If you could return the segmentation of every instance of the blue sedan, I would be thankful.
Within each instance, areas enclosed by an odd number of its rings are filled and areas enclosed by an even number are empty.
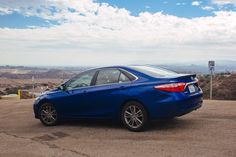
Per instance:
[[[148,121],[163,118],[172,118],[177,116],[181,116],[201,107],[202,103],[202,90],[198,85],[198,81],[195,74],[180,74],[154,66],[115,66],[111,67],[98,68],[84,71],[55,89],[44,93],[36,99],[33,106],[35,117],[39,119],[45,126],[52,126],[57,124],[64,119],[93,118],[109,119],[118,120],[122,122],[126,128],[132,131],[141,131],[147,126]]]

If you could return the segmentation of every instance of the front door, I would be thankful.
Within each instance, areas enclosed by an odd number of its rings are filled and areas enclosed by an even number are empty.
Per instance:
[[[76,117],[85,115],[86,113],[87,106],[89,99],[88,99],[86,91],[91,88],[93,78],[96,71],[92,70],[93,71],[88,71],[80,74],[70,80],[64,84],[65,89],[63,92],[63,97],[59,102],[61,110],[67,117]]]

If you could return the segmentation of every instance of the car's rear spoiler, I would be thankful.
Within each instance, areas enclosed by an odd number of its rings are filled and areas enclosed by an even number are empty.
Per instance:
[[[178,74],[174,75],[165,77],[168,78],[192,78],[190,77],[195,78],[196,76],[196,74]]]
[[[175,78],[188,78],[186,77],[190,78],[189,77],[195,78],[196,76],[196,74],[178,74],[180,75]]]

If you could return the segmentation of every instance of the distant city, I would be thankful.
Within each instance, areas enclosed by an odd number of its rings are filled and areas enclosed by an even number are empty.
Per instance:
[[[19,74],[23,71],[31,73],[34,73],[34,71],[41,72],[45,72],[51,70],[59,70],[68,72],[73,73],[77,73],[84,70],[95,67],[99,67],[99,65],[95,66],[33,66],[5,65],[0,65],[0,77],[3,72],[7,72],[6,68],[7,69],[18,69]],[[160,64],[153,64],[151,65],[161,66],[159,67],[165,68],[181,73],[190,73],[205,74],[209,73],[208,67],[208,63],[207,61],[203,62],[204,61],[196,62],[198,61],[194,62],[186,62],[180,63]],[[230,60],[218,60],[220,61],[216,61],[215,72],[215,73],[219,73],[230,72],[228,73],[236,72],[236,61]]]

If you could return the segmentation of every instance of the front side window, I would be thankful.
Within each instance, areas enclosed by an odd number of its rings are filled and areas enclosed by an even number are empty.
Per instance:
[[[66,89],[69,90],[78,88],[83,87],[87,87],[91,85],[92,80],[95,73],[95,71],[91,71],[87,72],[80,74],[67,82],[66,85]]]

